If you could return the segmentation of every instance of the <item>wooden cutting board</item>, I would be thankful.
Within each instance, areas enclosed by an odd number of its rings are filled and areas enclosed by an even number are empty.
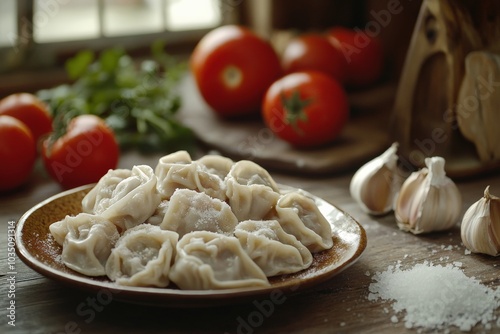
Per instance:
[[[230,121],[219,118],[203,100],[197,89],[192,76],[188,76],[183,81],[181,86],[183,105],[180,115],[182,122],[193,130],[201,142],[216,151],[235,160],[251,160],[270,170],[317,175],[322,175],[336,173],[357,168],[386,149],[390,146],[389,135],[387,130],[388,118],[372,111],[364,113],[359,110],[386,102],[388,98],[392,98],[394,90],[391,86],[377,89],[371,95],[359,94],[350,96],[352,110],[357,109],[357,115],[353,116],[339,137],[330,145],[316,149],[298,150],[276,136],[259,120]]]

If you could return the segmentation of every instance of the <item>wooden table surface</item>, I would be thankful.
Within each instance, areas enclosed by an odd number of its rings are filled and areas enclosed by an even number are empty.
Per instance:
[[[0,257],[2,282],[0,292],[1,306],[0,333],[174,333],[416,333],[417,329],[405,329],[402,314],[395,314],[389,301],[367,301],[368,289],[374,273],[386,270],[388,266],[400,261],[405,267],[428,260],[438,264],[461,261],[466,275],[478,278],[483,284],[493,287],[500,285],[496,258],[471,254],[467,255],[460,239],[460,231],[458,226],[450,231],[423,236],[417,236],[398,230],[392,214],[378,218],[363,213],[350,197],[348,190],[352,172],[326,177],[314,178],[288,174],[271,173],[277,182],[304,189],[331,202],[351,215],[365,228],[368,239],[368,245],[362,257],[353,265],[327,282],[287,298],[266,315],[256,316],[258,310],[254,302],[203,309],[177,309],[137,305],[113,300],[105,305],[95,303],[96,295],[62,285],[35,272],[18,259],[15,263],[15,297],[9,297],[6,239],[9,221],[16,221],[31,207],[50,196],[61,191],[55,183],[47,178],[39,166],[33,179],[27,187],[15,193],[0,197]],[[500,178],[498,174],[457,182],[465,202],[461,213],[481,196],[486,185],[491,185],[492,194],[500,193]],[[127,153],[122,156],[120,167],[129,168],[138,163],[154,166],[159,156],[142,156],[136,153]],[[6,309],[8,300],[15,300],[15,328],[7,324]],[[480,325],[474,328],[473,332],[482,333],[485,329]],[[500,332],[500,328],[494,323],[492,331]],[[390,319],[395,315],[399,319],[396,324]],[[83,307],[88,311],[84,314],[77,311]],[[459,332],[453,326],[449,332]],[[242,326],[242,322],[254,324]]]

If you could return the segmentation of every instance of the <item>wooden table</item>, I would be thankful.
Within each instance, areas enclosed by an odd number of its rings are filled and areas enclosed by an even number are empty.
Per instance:
[[[460,237],[459,227],[447,232],[421,236],[416,236],[399,230],[392,215],[376,218],[363,213],[350,197],[348,190],[352,172],[328,177],[314,178],[288,174],[271,173],[277,182],[302,188],[329,201],[350,214],[365,228],[368,238],[368,245],[363,255],[355,264],[325,283],[293,296],[288,296],[282,304],[276,305],[270,314],[254,318],[263,320],[253,326],[241,326],[242,322],[247,320],[258,311],[255,303],[200,309],[157,308],[114,301],[104,305],[95,302],[95,295],[64,286],[33,271],[18,259],[15,263],[15,297],[8,299],[7,250],[6,239],[9,221],[15,221],[32,206],[52,195],[60,192],[60,188],[44,174],[42,168],[38,166],[33,179],[28,186],[18,192],[0,197],[0,254],[2,282],[0,292],[1,305],[0,332],[5,333],[171,333],[332,333],[417,333],[416,329],[409,330],[405,329],[401,314],[397,314],[399,322],[393,323],[390,318],[395,315],[389,302],[381,301],[373,302],[366,300],[373,273],[386,270],[388,266],[400,261],[407,266],[429,260],[439,264],[461,261],[466,275],[476,277],[489,286],[496,287],[500,285],[496,258],[472,254],[466,255]],[[457,182],[465,202],[461,213],[481,196],[486,185],[491,185],[492,194],[500,194],[500,175],[491,175]],[[128,153],[122,156],[120,167],[129,168],[138,163],[155,166],[158,156],[142,156],[136,153]],[[6,316],[6,300],[15,300],[15,329],[7,324],[9,320]],[[473,332],[481,333],[485,329],[478,325]],[[499,332],[499,328],[493,322],[493,330]],[[450,328],[451,333],[459,331],[454,328]]]

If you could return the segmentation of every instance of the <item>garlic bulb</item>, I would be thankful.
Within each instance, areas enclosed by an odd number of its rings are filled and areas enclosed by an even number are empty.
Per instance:
[[[489,185],[484,192],[484,197],[479,200],[470,206],[464,215],[461,227],[461,238],[466,248],[475,253],[482,253],[494,256],[500,255],[500,198],[489,194]]]
[[[392,210],[393,199],[397,189],[396,173],[398,156],[397,155],[398,143],[393,143],[391,147],[387,149],[384,153],[363,165],[354,175],[350,183],[350,193],[352,197],[360,206],[366,212],[375,215],[379,215],[387,213]]]
[[[424,159],[427,167],[411,174],[403,184],[395,202],[395,216],[400,229],[416,234],[449,229],[457,223],[462,207],[462,200],[461,195],[456,185],[451,179],[447,177],[444,169],[445,161],[442,157],[433,157]]]

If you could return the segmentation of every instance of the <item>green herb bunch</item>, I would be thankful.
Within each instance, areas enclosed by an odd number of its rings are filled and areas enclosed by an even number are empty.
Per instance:
[[[48,104],[53,115],[55,132],[52,141],[64,134],[68,122],[74,117],[81,114],[93,114],[103,118],[113,130],[122,149],[136,148],[143,152],[152,151],[172,151],[180,149],[190,149],[194,142],[194,136],[191,130],[177,120],[176,115],[181,105],[181,98],[177,89],[179,81],[186,69],[185,64],[177,61],[170,55],[164,52],[163,43],[153,43],[152,50],[153,59],[137,63],[120,48],[107,49],[97,55],[91,51],[82,51],[65,63],[66,72],[73,83],[39,91],[38,96]]]

